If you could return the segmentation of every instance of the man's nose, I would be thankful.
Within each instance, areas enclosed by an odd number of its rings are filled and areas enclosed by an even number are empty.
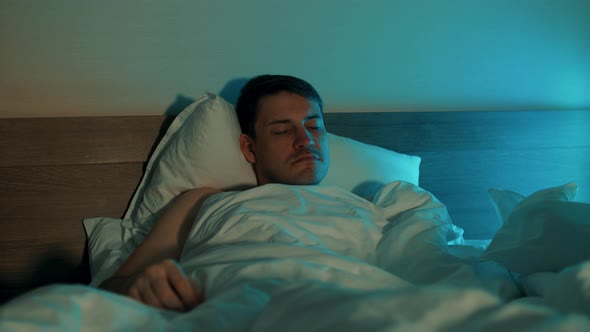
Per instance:
[[[297,134],[296,139],[294,143],[296,149],[300,149],[309,148],[315,144],[313,140],[313,137],[311,133],[306,129],[301,129],[296,132],[298,133]]]

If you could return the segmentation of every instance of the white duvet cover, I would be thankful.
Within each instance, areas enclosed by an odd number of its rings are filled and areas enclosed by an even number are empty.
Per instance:
[[[206,201],[188,237],[180,262],[188,275],[198,281],[205,292],[206,302],[186,314],[152,308],[126,297],[85,286],[60,285],[48,286],[20,296],[0,309],[0,330],[96,330],[299,331],[426,331],[430,330],[469,331],[528,330],[535,331],[590,330],[590,320],[583,314],[562,314],[570,311],[531,301],[510,301],[520,296],[511,274],[492,262],[478,263],[482,250],[462,245],[461,230],[453,226],[444,206],[428,193],[408,183],[394,182],[384,187],[372,203],[336,187],[267,185],[243,192],[224,193],[213,196]],[[589,293],[588,287],[580,286],[579,291]]]

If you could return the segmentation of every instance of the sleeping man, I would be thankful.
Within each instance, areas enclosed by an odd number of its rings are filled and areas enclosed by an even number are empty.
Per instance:
[[[326,176],[329,164],[329,152],[326,129],[323,122],[322,101],[315,89],[307,82],[290,76],[264,75],[252,79],[243,89],[236,106],[242,133],[239,143],[243,155],[254,167],[259,185],[278,183],[294,185],[316,185]],[[199,188],[183,193],[158,221],[149,235],[115,274],[114,277],[104,282],[100,287],[130,296],[152,306],[179,309],[191,308],[202,300],[202,294],[184,275],[181,269],[175,262],[179,257],[189,231],[203,201],[220,190],[212,188]]]
[[[236,107],[241,130],[239,145],[244,158],[252,165],[257,177],[258,187],[242,192],[223,192],[214,188],[197,188],[181,194],[159,218],[149,234],[112,277],[101,284],[101,288],[126,295],[153,307],[187,311],[213,296],[259,275],[265,275],[274,280],[314,280],[333,281],[356,288],[384,287],[414,283],[429,283],[443,279],[450,275],[471,274],[444,252],[447,242],[462,238],[459,230],[453,226],[444,206],[429,193],[406,182],[399,182],[388,185],[370,202],[349,192],[318,186],[327,173],[330,163],[330,157],[321,98],[310,84],[295,77],[279,75],[264,75],[253,78],[242,89]],[[445,273],[438,275],[427,269],[444,265]],[[429,252],[418,260],[409,252]],[[222,217],[226,211],[232,211],[231,218]]]

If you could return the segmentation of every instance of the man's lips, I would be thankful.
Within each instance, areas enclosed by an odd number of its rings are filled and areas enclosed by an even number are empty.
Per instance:
[[[293,163],[297,163],[307,161],[312,161],[319,160],[319,159],[316,155],[309,153],[301,156],[297,157]]]

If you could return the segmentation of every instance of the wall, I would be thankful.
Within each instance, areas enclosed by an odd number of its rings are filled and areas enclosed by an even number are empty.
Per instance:
[[[241,79],[262,73],[285,73],[302,77],[313,83],[324,97],[327,111],[368,107],[381,110],[504,110],[527,109],[589,109],[590,103],[590,0],[513,0],[385,1],[320,0],[276,1],[271,0],[221,1],[88,1],[66,0],[38,1],[1,0],[0,8],[0,117],[173,114],[205,90],[221,93],[230,100],[235,97]]]

